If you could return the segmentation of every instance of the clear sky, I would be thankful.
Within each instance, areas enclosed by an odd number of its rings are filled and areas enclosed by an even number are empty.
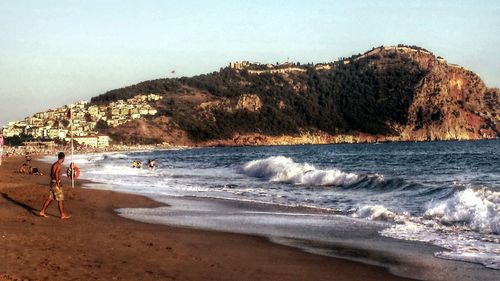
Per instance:
[[[333,61],[340,57],[364,52],[376,46],[402,43],[421,46],[445,58],[449,62],[459,64],[478,73],[489,87],[500,87],[500,0],[461,1],[457,0],[400,0],[376,1],[346,0],[342,1],[262,0],[153,1],[101,0],[62,1],[58,0],[11,1],[0,1],[0,125],[29,116],[33,113],[94,96],[110,90],[146,80],[173,76],[189,76],[214,71],[234,60],[247,60],[265,63],[280,61],[318,62]]]

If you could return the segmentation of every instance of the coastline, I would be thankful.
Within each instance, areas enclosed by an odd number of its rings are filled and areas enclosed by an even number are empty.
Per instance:
[[[197,143],[193,143],[188,145],[164,144],[148,145],[113,145],[103,149],[91,148],[80,148],[75,150],[76,154],[110,153],[123,152],[157,151],[162,150],[196,149],[203,148],[228,147],[269,147],[292,146],[323,145],[365,144],[371,144],[375,145],[385,143],[416,143],[439,142],[466,142],[489,141],[498,141],[499,137],[493,138],[465,139],[439,139],[435,140],[417,139],[382,139],[375,136],[359,138],[342,136],[342,141],[328,141],[321,137],[313,137],[314,141],[305,141],[303,137],[286,136],[276,137],[276,140],[266,142],[248,141],[253,138],[239,136],[233,140],[220,140]],[[29,153],[34,156],[52,155],[60,151],[68,151],[70,147],[60,146],[49,149],[42,149],[38,151],[30,147],[22,146],[15,148],[4,145],[4,160],[10,157],[21,156]]]
[[[363,221],[327,211],[304,207],[296,207],[219,198],[181,197],[165,196],[154,200],[168,203],[169,207],[137,208],[121,208],[117,210],[120,216],[142,222],[188,228],[256,236],[263,237],[273,243],[299,249],[304,252],[356,262],[380,267],[397,276],[419,280],[447,281],[452,280],[473,281],[480,280],[489,281],[497,280],[496,270],[486,268],[481,264],[437,258],[434,253],[445,249],[428,243],[396,239],[379,235],[380,231],[388,227],[388,222],[372,221]]]
[[[82,188],[79,180],[76,189],[67,188],[68,182],[63,180],[66,199],[66,211],[73,216],[69,221],[60,221],[54,202],[48,211],[49,219],[40,218],[36,214],[47,195],[48,176],[23,175],[15,172],[24,159],[20,157],[10,157],[0,167],[0,226],[3,249],[0,280],[153,280],[332,280],[332,275],[338,280],[410,280],[392,275],[383,268],[309,253],[272,243],[263,238],[254,236],[143,223],[123,218],[117,215],[115,210],[119,208],[152,208],[165,205],[141,196]],[[50,165],[35,160],[35,165],[46,173]]]

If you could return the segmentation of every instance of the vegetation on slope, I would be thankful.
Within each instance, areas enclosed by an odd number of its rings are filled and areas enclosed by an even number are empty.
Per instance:
[[[418,91],[429,77],[435,77],[429,74],[431,68],[422,62],[421,56],[427,61],[437,61],[433,54],[424,49],[412,46],[406,46],[410,51],[393,50],[381,48],[375,48],[362,55],[358,55],[333,63],[333,69],[319,71],[310,65],[304,67],[307,71],[278,74],[250,74],[246,71],[224,68],[217,72],[191,77],[152,80],[128,87],[111,91],[92,99],[92,103],[104,103],[121,99],[126,99],[138,94],[156,93],[165,97],[158,102],[159,114],[150,121],[161,116],[168,118],[170,126],[186,132],[191,140],[196,142],[217,139],[227,139],[236,134],[255,133],[273,136],[287,134],[292,135],[307,131],[320,130],[332,135],[343,133],[357,132],[381,135],[398,135],[396,128],[407,125],[409,121],[410,108]],[[441,109],[425,108],[416,113],[415,130],[421,129],[434,122],[442,122]],[[263,105],[258,110],[237,109],[233,105],[244,95],[251,95],[258,98]],[[113,137],[118,138],[120,134],[115,132]],[[169,129],[167,125],[159,128]],[[203,102],[210,105],[202,106]]]

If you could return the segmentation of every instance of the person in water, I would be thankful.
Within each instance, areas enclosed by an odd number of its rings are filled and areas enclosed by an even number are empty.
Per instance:
[[[132,163],[132,167],[135,168],[142,168],[142,162],[138,160],[134,160]]]
[[[155,169],[156,167],[156,160],[154,159],[152,159],[148,161],[148,167],[151,169]]]
[[[51,167],[50,177],[51,177],[49,193],[49,197],[48,197],[39,213],[39,215],[46,218],[48,217],[45,212],[52,202],[54,200],[58,201],[58,206],[60,214],[60,219],[68,219],[72,216],[66,214],[64,211],[64,203],[63,205],[64,197],[62,187],[60,174],[63,161],[64,163],[65,155],[62,151],[58,155],[58,159]]]

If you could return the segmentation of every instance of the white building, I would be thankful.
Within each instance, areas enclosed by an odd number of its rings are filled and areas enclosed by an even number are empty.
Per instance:
[[[110,139],[108,136],[102,135],[95,135],[91,136],[78,136],[73,138],[75,142],[76,142],[81,145],[84,145],[89,147],[98,148],[105,148],[109,146]]]

